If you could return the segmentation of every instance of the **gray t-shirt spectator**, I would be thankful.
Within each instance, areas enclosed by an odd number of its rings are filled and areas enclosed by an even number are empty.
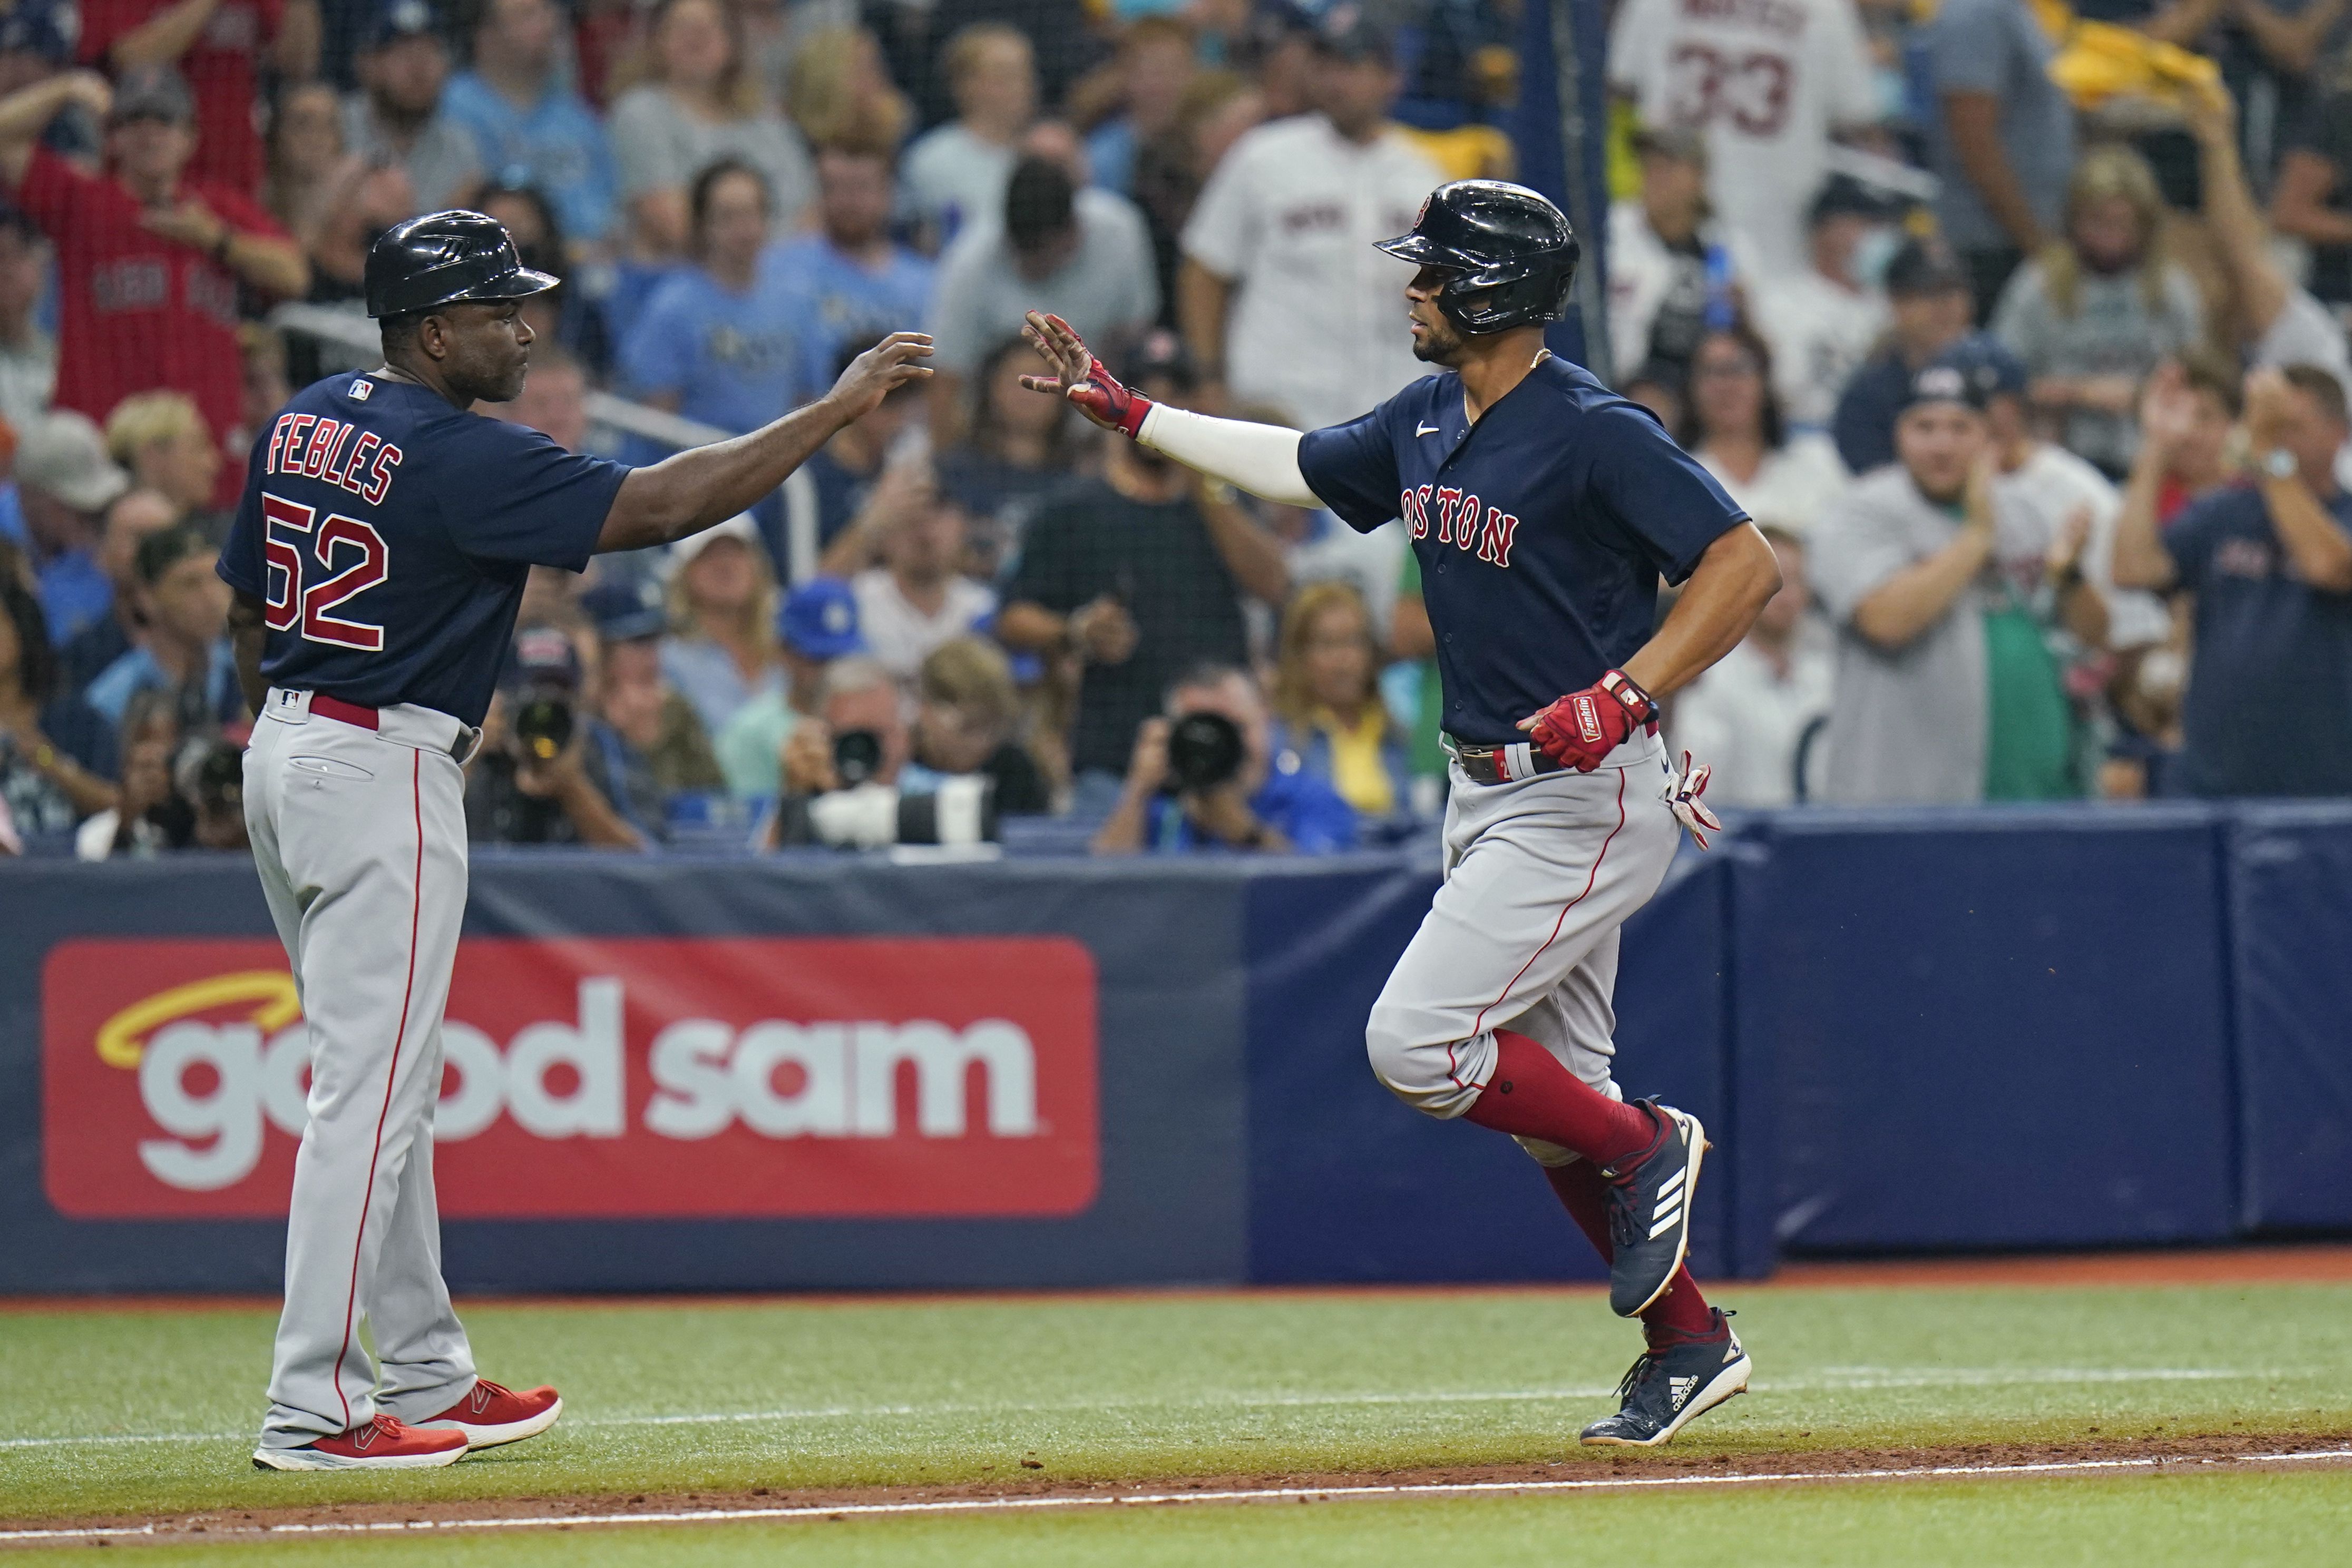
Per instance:
[[[2046,73],[2053,47],[2023,0],[1947,0],[1924,35],[1935,92],[1974,91],[1992,95],[2000,101],[2000,136],[2005,153],[2038,220],[2054,231],[2074,161],[2074,115],[2070,101]],[[1941,183],[1937,212],[1944,234],[1957,250],[2000,250],[2014,243],[1988,211],[1959,166],[1940,110],[1930,116],[1930,165]]]
[[[2201,298],[2189,273],[2178,265],[2168,266],[2161,277],[2157,304],[2151,308],[2140,271],[2101,277],[2078,268],[2074,310],[2063,315],[2051,297],[2043,264],[2036,258],[2018,268],[2002,293],[1990,329],[2035,377],[2146,377],[2163,359],[2179,355],[2200,343],[2203,331]],[[2079,455],[2114,474],[2127,468],[2137,445],[2137,423],[2128,415],[2077,408],[2067,415],[2063,444]]]
[[[473,139],[437,112],[427,120],[404,156],[374,117],[365,93],[347,95],[343,106],[344,137],[349,152],[372,164],[400,164],[408,177],[420,212],[434,212],[453,206],[479,182],[482,172]]]
[[[1820,521],[1808,542],[1808,571],[1816,598],[1838,630],[1832,708],[1818,798],[1829,803],[1972,802],[1981,798],[1986,769],[1987,713],[1986,656],[1979,591],[1974,585],[1963,590],[1945,614],[1899,650],[1883,650],[1854,631],[1851,621],[1859,603],[1895,575],[1950,544],[1961,520],[1921,495],[1904,468],[1889,465],[1859,479]]]
[[[1148,232],[1134,205],[1112,193],[1090,188],[1076,193],[1074,204],[1080,240],[1069,261],[1054,273],[1035,282],[1023,277],[1000,221],[971,228],[950,248],[941,265],[931,328],[937,367],[957,375],[971,375],[995,347],[1020,333],[1025,310],[1034,309],[1059,315],[1089,341],[1108,348],[1123,336],[1141,331],[1158,316],[1160,301]]]
[[[632,89],[614,104],[607,121],[625,202],[653,189],[688,187],[699,171],[721,158],[737,158],[757,170],[768,183],[773,227],[780,233],[791,229],[814,193],[812,160],[797,130],[772,111],[744,119],[714,123],[690,116],[657,84]]]

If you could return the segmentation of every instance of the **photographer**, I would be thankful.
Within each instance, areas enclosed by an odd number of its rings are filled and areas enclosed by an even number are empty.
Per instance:
[[[992,780],[995,808],[1000,815],[1043,815],[1053,809],[1049,786],[1035,762],[1012,736],[1020,715],[1020,701],[1009,661],[996,645],[973,636],[961,636],[941,643],[922,661],[918,679],[919,702],[912,734],[911,772],[919,770],[940,779],[979,776]]]
[[[1094,853],[1175,852],[1211,848],[1267,852],[1330,853],[1354,847],[1358,832],[1356,813],[1328,783],[1304,768],[1295,751],[1275,751],[1266,704],[1251,675],[1232,666],[1205,665],[1179,680],[1167,693],[1166,716],[1148,719],[1139,727],[1120,801],[1091,843]]]
[[[585,757],[588,724],[578,709],[583,665],[568,633],[555,627],[539,626],[518,632],[499,689],[486,718],[482,743],[468,770],[465,801],[469,837],[477,843],[574,845],[635,850],[646,848],[646,836],[625,818],[590,774]]]
[[[950,777],[908,762],[913,744],[901,693],[887,669],[868,654],[840,658],[827,669],[821,685],[817,713],[795,725],[783,748],[783,792],[773,813],[755,831],[754,844],[762,849],[820,844],[845,849],[870,849],[897,844],[971,845],[996,838],[993,782],[985,772]]]

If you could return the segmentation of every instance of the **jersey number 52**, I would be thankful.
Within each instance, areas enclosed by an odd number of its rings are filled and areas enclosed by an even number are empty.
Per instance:
[[[380,652],[383,645],[383,627],[332,615],[334,608],[387,579],[389,548],[372,524],[340,513],[315,526],[317,508],[266,493],[260,497],[266,523],[265,548],[267,565],[266,625],[272,631],[298,631],[306,640],[365,652]],[[308,584],[304,580],[314,554],[324,576]],[[279,529],[305,536],[302,541],[280,537]]]

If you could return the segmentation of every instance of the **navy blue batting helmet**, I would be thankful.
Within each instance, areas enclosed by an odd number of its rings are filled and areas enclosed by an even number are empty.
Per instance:
[[[501,224],[483,213],[451,209],[410,219],[390,229],[372,245],[364,267],[364,289],[367,315],[378,319],[420,312],[459,302],[501,300],[527,297],[559,286],[559,277],[522,267],[515,244]]]
[[[1581,248],[1564,214],[1545,196],[1522,185],[1493,180],[1461,180],[1440,186],[1426,200],[1411,232],[1378,244],[1377,248],[1419,266],[1454,273],[1435,296],[1435,303],[1458,329],[1466,333],[1491,333],[1558,320],[1564,317]]]

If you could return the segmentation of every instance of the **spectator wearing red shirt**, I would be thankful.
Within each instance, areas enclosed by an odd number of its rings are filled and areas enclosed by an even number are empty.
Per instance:
[[[68,73],[0,99],[0,181],[56,246],[61,309],[56,403],[102,423],[125,396],[160,386],[190,393],[233,460],[222,467],[215,506],[234,506],[243,477],[242,362],[237,336],[239,283],[276,297],[299,298],[309,287],[309,267],[301,253],[250,196],[229,187],[183,181],[196,140],[188,90],[173,72],[154,69],[127,76],[117,93],[92,72]],[[69,102],[108,117],[109,174],[88,175],[35,142],[45,125]]]
[[[267,159],[257,123],[260,67],[264,62],[288,80],[305,80],[317,69],[321,24],[315,0],[81,0],[80,53],[84,63],[121,76],[145,68],[174,68],[193,85],[200,135],[188,175],[193,182],[226,185],[247,196],[258,191]]]

